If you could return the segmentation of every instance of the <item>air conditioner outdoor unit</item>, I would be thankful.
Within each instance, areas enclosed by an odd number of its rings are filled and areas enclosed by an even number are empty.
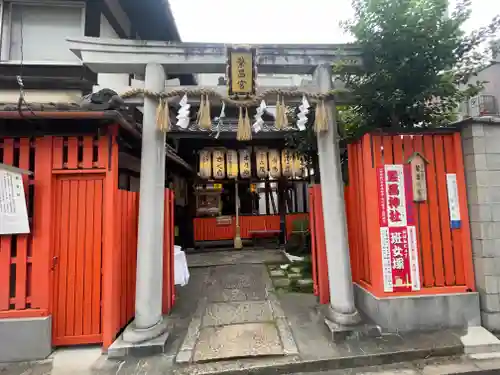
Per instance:
[[[461,121],[467,118],[471,117],[470,112],[469,105],[469,101],[467,100],[465,101],[464,101],[459,104],[458,111],[457,116],[458,114],[458,121]]]
[[[470,117],[493,116],[499,116],[498,109],[498,103],[496,97],[492,95],[479,95],[469,99],[469,104],[468,108]]]

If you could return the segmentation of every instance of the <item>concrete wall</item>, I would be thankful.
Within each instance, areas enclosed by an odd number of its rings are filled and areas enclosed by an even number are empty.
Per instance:
[[[126,87],[130,85],[130,74],[112,74],[98,73],[98,85],[102,87],[112,88],[115,87]],[[104,15],[101,15],[100,36],[103,38],[120,38]]]
[[[0,319],[0,362],[13,362],[20,361],[37,360],[46,358],[52,352],[51,341],[51,317],[43,317],[39,318],[2,319]]]
[[[490,330],[500,331],[500,120],[481,118],[463,122],[462,135],[471,226],[471,232],[476,282],[476,286],[480,296],[482,325]]]
[[[436,330],[445,328],[480,326],[481,322],[480,314],[478,308],[478,293],[470,293],[410,296],[400,297],[379,298],[355,283],[354,288],[356,306],[374,322],[385,330],[392,331],[403,331]]]

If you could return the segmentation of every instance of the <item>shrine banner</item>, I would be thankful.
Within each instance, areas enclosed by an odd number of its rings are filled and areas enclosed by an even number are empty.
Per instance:
[[[414,208],[410,167],[401,165],[386,165],[382,168],[378,168],[379,210],[380,229],[384,287],[384,292],[405,292],[420,289],[420,280],[416,231],[414,220]]]

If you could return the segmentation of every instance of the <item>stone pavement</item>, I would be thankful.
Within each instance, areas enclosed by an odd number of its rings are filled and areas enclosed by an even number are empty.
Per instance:
[[[225,265],[244,264],[252,264],[275,263],[286,262],[287,260],[281,250],[271,249],[264,250],[242,250],[236,251],[232,250],[228,251],[209,251],[202,253],[187,253],[188,264],[190,268],[197,267],[205,267]]]
[[[444,358],[421,360],[402,363],[396,363],[388,365],[364,367],[347,369],[317,372],[297,373],[287,375],[453,375],[464,374],[473,375],[490,375],[500,374],[500,358],[497,353],[497,358],[493,358],[480,360],[474,360],[465,356],[461,356]]]
[[[273,288],[266,266],[262,264],[246,264],[212,266],[200,291],[201,298],[195,313],[188,328],[186,336],[176,357],[176,363],[202,362],[232,358],[239,358],[263,356],[297,355],[298,350],[288,323],[283,313],[278,298],[274,295]]]
[[[189,284],[177,290],[175,307],[168,319],[170,334],[164,354],[145,358],[127,358],[123,360],[109,360],[100,353],[100,348],[67,349],[59,350],[46,361],[24,364],[0,365],[0,375],[86,375],[95,374],[142,375],[171,374],[176,375],[243,374],[266,375],[311,373],[315,375],[368,374],[436,375],[491,368],[500,369],[500,358],[477,359],[453,357],[464,353],[462,340],[466,332],[462,330],[401,334],[386,334],[381,337],[369,337],[348,340],[339,344],[333,344],[330,334],[316,309],[317,299],[314,295],[297,293],[276,293],[273,289],[263,261],[275,263],[284,260],[283,255],[276,251],[244,251],[224,253],[188,254],[188,262],[196,266],[190,268],[191,276]],[[182,355],[191,362],[182,362]]]
[[[440,358],[432,358],[406,362],[375,366],[361,366],[354,368],[306,372],[292,372],[288,371],[282,372],[272,370],[265,372],[251,372],[243,368],[239,374],[261,374],[314,375],[453,375],[464,374],[473,375],[494,375],[500,373],[500,357],[497,352],[496,357],[485,359],[472,359],[465,356],[456,356]],[[57,360],[58,354],[49,360],[33,363],[0,364],[0,374],[5,375],[137,375],[164,375],[176,374],[177,370],[172,368],[167,357],[161,356],[119,362],[116,366],[107,367],[103,366],[99,368],[85,364],[79,354],[82,350],[84,353],[88,349],[77,349],[61,353],[65,360]],[[235,373],[222,370],[216,374],[225,375]],[[197,375],[205,372],[186,372],[192,375]]]

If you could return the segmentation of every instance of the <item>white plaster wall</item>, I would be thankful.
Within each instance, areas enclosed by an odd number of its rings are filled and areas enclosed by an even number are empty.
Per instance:
[[[129,86],[130,82],[130,76],[127,74],[111,74],[99,73],[97,81],[98,81],[98,87],[94,87],[94,92],[102,88],[112,88],[125,87]],[[100,37],[105,38],[119,38],[117,34],[109,22],[104,15],[101,15]]]
[[[25,90],[25,100],[29,103],[40,103],[63,102],[77,103],[81,101],[82,92],[79,90]],[[0,102],[5,103],[17,103],[20,94],[19,90],[0,90]]]

